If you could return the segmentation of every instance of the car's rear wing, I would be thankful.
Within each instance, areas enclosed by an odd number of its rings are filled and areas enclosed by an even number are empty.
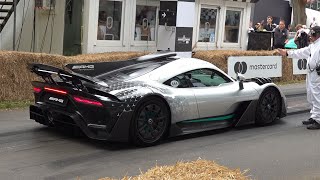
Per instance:
[[[79,89],[83,89],[84,87],[82,81],[84,81],[93,84],[97,84],[101,85],[101,83],[99,83],[99,81],[94,78],[87,76],[75,73],[74,72],[70,73],[62,69],[47,65],[42,64],[30,63],[32,64],[28,64],[28,69],[42,78],[46,83],[51,84],[57,84],[57,80],[53,78],[53,74],[54,75],[60,78],[63,82],[67,82],[72,84],[75,87]]]
[[[166,62],[169,58],[173,58],[178,54],[171,52],[161,52],[157,54],[155,54],[145,55],[140,57],[127,60],[116,61],[108,62],[99,62],[83,63],[67,64],[66,67],[67,68],[73,72],[84,75],[93,77],[109,72],[125,67],[126,67],[140,63],[145,63],[155,61],[161,61],[165,60]]]
[[[37,64],[31,63],[33,64],[28,64],[28,69],[42,78],[49,87],[53,86],[54,87],[63,86],[65,87],[67,83],[69,87],[70,86],[71,86],[73,90],[81,90],[81,92],[103,96],[108,97],[113,100],[120,101],[117,97],[109,93],[108,94],[109,89],[108,85],[105,83],[95,78],[79,74],[72,72],[71,73],[65,70],[51,66],[42,64]],[[32,82],[33,85],[38,84],[36,85],[43,84],[42,82],[35,82]],[[59,79],[55,78],[59,76]]]

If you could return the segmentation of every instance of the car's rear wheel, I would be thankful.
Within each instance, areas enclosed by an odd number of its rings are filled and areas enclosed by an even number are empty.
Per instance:
[[[133,120],[131,124],[131,137],[132,141],[135,145],[142,146],[150,146],[155,144],[159,142],[165,135],[169,125],[170,119],[170,114],[168,109],[165,103],[160,98],[154,97],[150,97],[142,102],[138,107],[134,115]]]
[[[265,125],[272,122],[276,120],[280,113],[281,109],[281,98],[279,92],[274,88],[267,88],[261,95],[257,106],[256,113],[256,119],[255,121],[257,125]]]

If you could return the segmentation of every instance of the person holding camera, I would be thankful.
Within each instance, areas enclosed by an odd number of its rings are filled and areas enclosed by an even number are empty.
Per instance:
[[[293,50],[277,49],[278,53],[283,56],[287,56],[290,58],[307,59],[307,74],[306,79],[307,97],[308,101],[311,105],[311,116],[309,119],[302,122],[304,125],[308,125],[307,129],[313,130],[316,129],[320,129],[320,26],[316,26],[310,29],[310,39],[312,43],[308,46],[297,50]]]
[[[298,49],[303,48],[309,45],[309,30],[305,28],[304,28],[302,24],[298,24],[295,29],[296,29],[296,33],[294,37],[294,41],[297,46]]]

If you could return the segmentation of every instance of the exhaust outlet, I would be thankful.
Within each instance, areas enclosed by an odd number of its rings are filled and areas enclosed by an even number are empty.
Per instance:
[[[46,121],[48,122],[46,122],[48,126],[52,127],[54,124],[54,120],[53,116],[51,112],[48,111],[44,114],[46,114]]]

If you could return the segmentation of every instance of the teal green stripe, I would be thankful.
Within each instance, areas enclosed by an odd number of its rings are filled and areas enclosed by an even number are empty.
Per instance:
[[[186,123],[190,123],[201,122],[206,122],[215,121],[226,120],[231,119],[236,115],[232,114],[231,115],[216,117],[206,118],[202,119],[188,120],[182,122]]]

